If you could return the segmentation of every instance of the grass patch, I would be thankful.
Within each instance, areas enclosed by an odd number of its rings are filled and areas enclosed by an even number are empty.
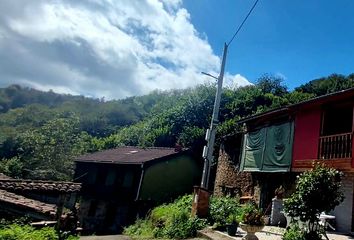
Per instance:
[[[40,229],[36,229],[32,227],[29,225],[23,225],[16,223],[11,223],[13,224],[5,225],[1,224],[0,233],[0,239],[3,240],[59,240],[59,237],[57,233],[54,228],[50,227],[45,227]],[[68,236],[68,237],[64,239],[71,240],[78,240],[79,238],[75,236]]]

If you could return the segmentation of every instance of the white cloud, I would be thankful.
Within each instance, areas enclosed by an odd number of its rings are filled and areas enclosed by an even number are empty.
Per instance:
[[[282,79],[285,80],[287,79],[286,75],[280,72],[277,72],[273,75],[276,75],[274,76]]]
[[[201,76],[200,71],[218,72],[220,60],[215,54],[205,38],[198,33],[190,21],[190,16],[187,10],[181,7],[181,0],[152,0],[138,1],[122,0],[112,1],[108,0],[70,1],[29,1],[13,0],[0,2],[0,84],[4,86],[11,83],[23,83],[44,90],[52,90],[62,92],[88,95],[97,97],[118,98],[139,94],[143,94],[155,89],[167,89],[188,87],[205,82],[206,78]],[[226,79],[241,86],[249,83],[246,78],[238,74],[234,76],[226,73]]]
[[[253,84],[251,83],[243,76],[239,74],[233,75],[226,73],[225,76],[224,80],[225,84],[224,83],[225,87],[234,88],[242,87],[243,86],[249,85]]]

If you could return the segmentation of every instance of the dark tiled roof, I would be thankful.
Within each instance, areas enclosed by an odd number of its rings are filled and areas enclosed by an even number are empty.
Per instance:
[[[128,147],[119,147],[119,148],[107,150],[81,156],[76,159],[76,161],[81,162],[95,162],[106,163],[127,164],[141,164],[141,163],[157,159],[168,156],[180,153],[173,148],[150,148]]]
[[[0,205],[4,204],[4,203],[12,206],[18,209],[22,209],[36,212],[44,214],[54,219],[56,214],[56,206],[53,204],[49,204],[45,203],[18,195],[4,190],[0,190]]]
[[[18,192],[21,191],[29,191],[62,192],[68,193],[75,192],[79,192],[81,188],[81,184],[79,183],[67,182],[45,181],[30,180],[8,179],[0,179],[0,189],[2,189],[13,192],[14,191]]]

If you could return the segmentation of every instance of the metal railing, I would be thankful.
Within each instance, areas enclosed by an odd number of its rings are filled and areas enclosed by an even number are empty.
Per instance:
[[[351,158],[352,154],[352,133],[350,132],[351,133],[335,134],[336,135],[321,136],[319,140],[319,159],[334,159]]]

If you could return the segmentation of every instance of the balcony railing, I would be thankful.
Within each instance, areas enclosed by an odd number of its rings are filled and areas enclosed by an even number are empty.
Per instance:
[[[352,154],[352,133],[343,133],[345,134],[340,134],[325,136],[320,137],[319,144],[319,159],[332,159],[351,158]]]

